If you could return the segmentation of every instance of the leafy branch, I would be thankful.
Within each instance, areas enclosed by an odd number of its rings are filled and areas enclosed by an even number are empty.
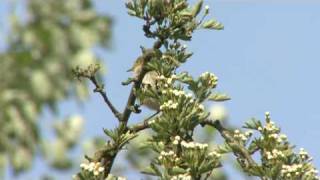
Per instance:
[[[82,170],[77,176],[83,179],[100,179],[109,178],[120,179],[111,175],[111,169],[118,154],[131,140],[138,136],[140,131],[150,129],[154,133],[147,139],[146,148],[154,152],[155,156],[150,159],[150,165],[143,169],[143,173],[165,180],[169,179],[174,180],[200,180],[215,176],[214,170],[222,166],[221,157],[225,154],[230,152],[234,154],[243,171],[250,176],[254,176],[263,180],[272,179],[316,179],[317,171],[310,162],[310,158],[305,151],[295,153],[292,145],[280,134],[280,130],[271,120],[269,114],[266,115],[266,124],[256,120],[248,123],[243,127],[250,130],[244,133],[237,129],[232,131],[222,126],[219,120],[213,121],[209,120],[209,114],[202,103],[209,101],[219,102],[231,99],[224,93],[215,92],[218,82],[217,76],[209,72],[204,72],[198,77],[194,77],[187,72],[180,72],[179,67],[193,56],[181,42],[186,41],[191,41],[193,32],[199,29],[210,29],[219,30],[223,29],[223,25],[214,19],[205,20],[209,13],[209,6],[203,7],[203,0],[199,0],[191,7],[186,0],[131,0],[126,3],[129,15],[139,18],[145,22],[143,29],[146,37],[156,39],[153,47],[149,49],[142,48],[142,55],[136,59],[132,68],[133,76],[121,84],[126,85],[133,84],[126,104],[122,114],[117,111],[106,96],[103,86],[98,83],[94,75],[98,69],[94,66],[83,69],[76,69],[75,73],[78,78],[85,77],[91,80],[96,87],[94,91],[99,92],[111,110],[119,121],[119,126],[113,130],[103,130],[110,139],[103,148],[98,150],[92,158],[85,156],[89,162],[81,164]],[[200,125],[214,127],[225,140],[225,144],[212,147],[206,143],[196,142],[194,138],[195,128]],[[140,113],[141,104],[157,112],[139,123],[128,126],[128,122],[132,113]],[[253,160],[253,154],[259,154],[260,162]],[[254,138],[253,130],[260,136]],[[138,99],[139,104],[135,104]]]
[[[203,125],[208,125],[213,127],[218,130],[218,131],[221,135],[226,141],[227,143],[231,148],[235,154],[236,156],[240,156],[247,161],[246,166],[245,168],[247,169],[252,168],[257,166],[256,162],[255,162],[251,156],[251,155],[244,146],[239,143],[234,139],[229,131],[221,125],[220,121],[218,120],[213,121],[209,120],[205,120],[202,124]]]
[[[103,85],[98,82],[95,76],[100,67],[99,65],[91,65],[84,69],[79,67],[77,67],[72,71],[78,79],[85,78],[89,79],[95,86],[94,92],[98,92],[102,97],[107,105],[120,123],[119,127],[115,130],[116,134],[111,131],[105,130],[106,135],[108,135],[114,142],[108,142],[106,146],[96,153],[94,158],[86,157],[90,162],[99,162],[99,167],[101,162],[102,162],[104,173],[107,177],[111,170],[114,160],[119,152],[125,144],[135,137],[136,135],[128,136],[132,134],[127,130],[131,129],[127,127],[128,120],[132,112],[136,110],[135,102],[136,98],[135,91],[141,86],[143,78],[147,72],[145,68],[145,64],[151,59],[154,53],[153,49],[148,50],[144,50],[141,57],[142,61],[142,71],[138,75],[133,81],[133,85],[124,110],[122,114],[116,109],[107,96]],[[161,47],[161,43],[158,41],[153,45],[156,49]],[[123,135],[125,138],[121,138]],[[120,138],[117,138],[119,136]]]
[[[96,78],[96,74],[99,69],[100,69],[100,65],[98,64],[94,64],[96,65],[91,65],[85,69],[79,67],[79,66],[74,69],[73,70],[74,75],[80,80],[83,77],[88,79],[95,85],[95,89],[93,91],[100,94],[107,105],[118,120],[121,121],[122,119],[122,114],[120,113],[119,112],[111,102],[107,96],[106,92],[104,88],[104,85],[99,83]]]

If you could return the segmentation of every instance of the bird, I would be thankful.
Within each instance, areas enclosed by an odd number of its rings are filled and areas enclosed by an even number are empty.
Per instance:
[[[157,90],[157,77],[159,76],[157,72],[155,71],[148,71],[144,76],[141,84],[142,92],[147,90],[148,88],[152,88],[153,90]],[[138,98],[141,104],[142,105],[152,110],[159,111],[160,109],[160,105],[157,99],[150,97],[145,97],[147,98],[140,99]],[[130,69],[133,73],[134,78],[137,78],[140,74],[142,70],[144,62],[143,56],[139,56],[141,57],[138,57],[134,64],[132,68]]]

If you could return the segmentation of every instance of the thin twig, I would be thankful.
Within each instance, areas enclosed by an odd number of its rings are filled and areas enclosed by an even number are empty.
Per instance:
[[[150,120],[151,119],[160,113],[159,112],[158,110],[157,112],[153,114],[147,118],[142,122],[133,126],[134,127],[129,127],[129,130],[134,133],[137,133],[138,132],[149,128],[149,124],[148,123]]]
[[[122,118],[122,117],[121,113],[116,109],[107,96],[105,91],[102,85],[100,85],[94,76],[93,76],[89,78],[91,81],[95,86],[94,92],[98,92],[103,98],[105,102],[115,116],[120,122]]]

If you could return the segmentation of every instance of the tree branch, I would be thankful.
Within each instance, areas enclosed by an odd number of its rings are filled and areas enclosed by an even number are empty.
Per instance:
[[[153,49],[146,50],[142,56],[143,61],[142,64],[142,70],[134,82],[134,84],[131,89],[130,94],[128,98],[126,106],[122,114],[122,120],[123,124],[127,125],[128,120],[132,112],[131,107],[134,106],[136,98],[135,91],[137,89],[141,87],[142,81],[144,77],[147,72],[145,68],[144,68],[146,63],[149,61],[150,61],[154,54],[154,50],[160,48],[163,42],[157,41],[154,43]]]
[[[202,126],[207,125],[211,126],[218,130],[218,131],[221,135],[226,141],[228,145],[232,148],[234,154],[238,157],[239,155],[244,159],[248,162],[246,163],[248,163],[246,168],[255,167],[259,166],[258,165],[253,159],[250,154],[248,150],[242,145],[237,142],[230,133],[227,129],[222,126],[219,120],[214,121],[208,120],[206,120],[202,123],[201,124]]]
[[[88,78],[91,80],[91,81],[95,86],[94,92],[98,92],[103,98],[105,102],[115,116],[120,122],[122,118],[122,114],[116,109],[107,96],[105,91],[103,85],[100,85],[96,79],[95,76],[92,76]]]
[[[147,51],[143,53],[142,57],[143,59],[142,70],[136,79],[135,78],[134,84],[131,89],[130,94],[128,98],[126,106],[122,114],[121,113],[120,124],[119,126],[126,127],[127,127],[128,121],[132,112],[132,107],[134,106],[136,99],[135,90],[141,87],[142,81],[144,77],[147,72],[145,68],[146,63],[151,60],[151,59],[154,55],[154,50],[161,48],[162,44],[162,41],[158,40],[154,43],[153,48],[154,49],[145,50]],[[108,166],[105,171],[105,174],[109,174],[112,168],[113,164],[114,161],[117,156],[118,152],[115,152],[108,160]],[[123,133],[126,133],[129,129],[127,128],[125,128]],[[142,129],[148,128],[143,126]]]
[[[138,132],[149,128],[149,123],[150,119],[151,119],[160,113],[159,112],[159,111],[146,118],[143,122],[142,122],[138,124],[134,125],[133,126],[128,128],[131,132],[136,133]]]

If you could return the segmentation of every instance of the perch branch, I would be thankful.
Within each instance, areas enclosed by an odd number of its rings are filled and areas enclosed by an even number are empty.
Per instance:
[[[101,86],[96,79],[95,76],[92,76],[89,78],[91,81],[95,86],[94,92],[98,92],[103,98],[105,102],[115,116],[120,122],[122,118],[122,114],[116,109],[107,96],[107,95],[102,84]]]

